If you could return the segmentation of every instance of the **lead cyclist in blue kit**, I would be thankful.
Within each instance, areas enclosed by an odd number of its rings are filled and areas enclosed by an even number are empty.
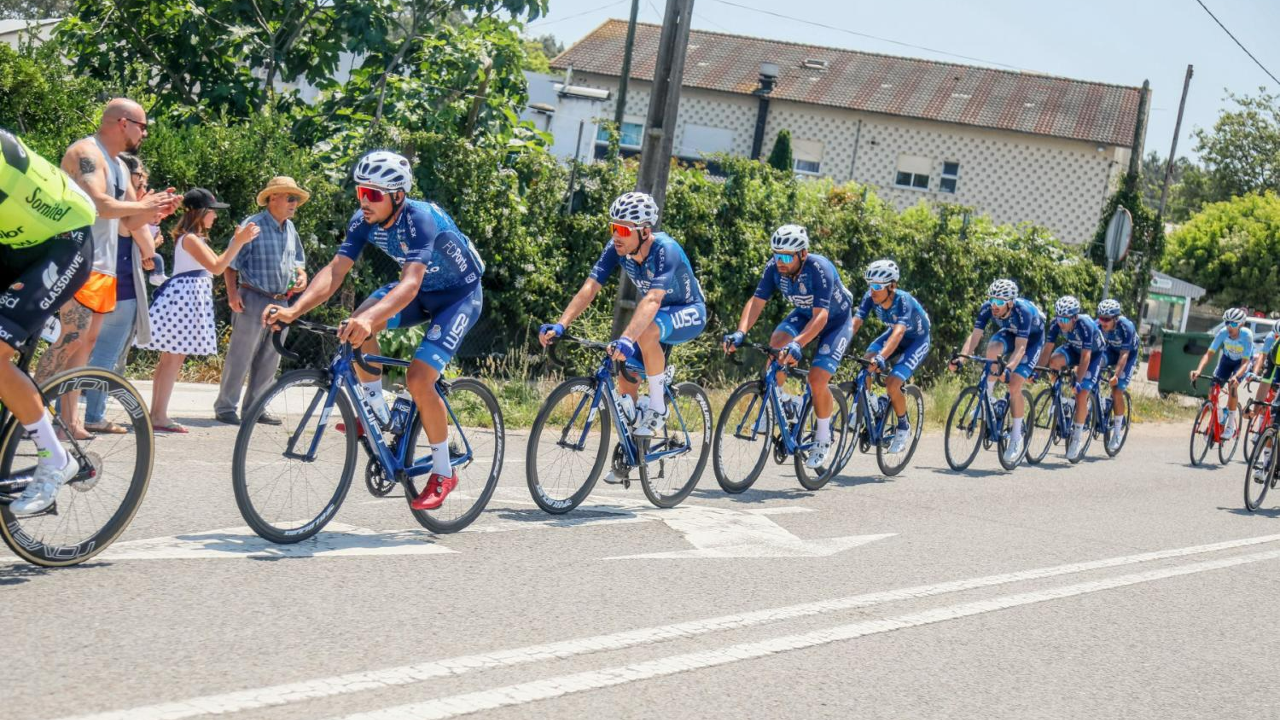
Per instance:
[[[421,413],[422,423],[432,447],[432,468],[450,468],[447,412],[436,386],[437,380],[482,312],[483,298],[480,279],[486,268],[472,244],[446,212],[434,203],[406,198],[412,184],[412,167],[407,159],[389,151],[375,151],[359,160],[353,175],[361,208],[352,216],[344,242],[331,262],[318,272],[292,307],[270,306],[263,313],[264,324],[274,327],[289,324],[336,293],[365,246],[373,245],[388,255],[402,267],[400,279],[375,291],[342,326],[339,338],[369,354],[379,354],[376,334],[384,329],[405,328],[431,322],[408,370],[406,385]],[[410,503],[417,510],[437,509],[458,483],[456,470],[449,477],[433,471],[422,493]],[[379,420],[385,425],[390,418],[379,376],[355,367],[367,397]]]
[[[684,249],[670,235],[652,230],[659,217],[659,207],[649,194],[631,191],[616,198],[609,211],[612,236],[586,280],[555,323],[541,325],[538,338],[544,347],[554,341],[590,305],[613,272],[620,266],[637,286],[640,296],[631,321],[613,345],[612,356],[647,376],[649,393],[647,408],[639,402],[634,432],[638,437],[651,437],[661,433],[667,418],[664,395],[666,364],[663,347],[681,344],[694,339],[706,328],[707,312],[703,294]],[[617,381],[619,393],[634,399],[639,386],[620,374]]]

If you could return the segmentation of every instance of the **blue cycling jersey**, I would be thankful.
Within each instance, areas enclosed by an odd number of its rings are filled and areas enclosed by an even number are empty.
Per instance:
[[[844,285],[833,263],[821,255],[810,253],[797,275],[793,278],[780,273],[775,259],[771,259],[766,265],[754,294],[757,298],[768,299],[779,289],[787,300],[797,309],[812,314],[813,309],[828,309],[827,325],[831,327],[841,325],[847,321],[852,305],[852,296]]]
[[[1096,353],[1105,349],[1106,342],[1100,329],[1094,320],[1088,315],[1081,313],[1076,318],[1070,331],[1064,331],[1059,323],[1054,322],[1047,333],[1046,342],[1057,344],[1059,338],[1065,334],[1066,345],[1079,351],[1088,350]]]
[[[1013,331],[1020,338],[1040,337],[1044,334],[1045,318],[1043,314],[1035,304],[1024,298],[1018,298],[1013,301],[1013,306],[1008,314],[1003,318],[994,317],[990,300],[982,305],[974,325],[975,330],[985,330],[989,323],[994,320],[1000,329]]]
[[[1121,351],[1136,351],[1139,346],[1139,340],[1135,324],[1125,316],[1119,316],[1116,320],[1114,327],[1109,331],[1104,331],[1104,339],[1109,347]]]
[[[1276,345],[1277,338],[1277,334],[1275,330],[1271,330],[1264,337],[1261,352],[1264,356],[1270,356]]]
[[[1218,333],[1212,342],[1210,348],[1210,352],[1221,349],[1224,356],[1232,360],[1240,360],[1246,358],[1252,358],[1254,354],[1253,334],[1249,328],[1241,327],[1238,336],[1234,339],[1230,337],[1228,328],[1224,327]]]
[[[433,292],[469,286],[478,282],[485,269],[483,261],[470,241],[447,213],[434,203],[409,199],[390,228],[366,222],[359,210],[353,215],[344,241],[337,254],[356,260],[365,246],[371,243],[383,251],[403,267],[407,263],[421,263],[427,267],[419,292]]]
[[[907,344],[916,339],[929,336],[931,328],[930,319],[921,304],[907,291],[897,290],[888,309],[873,300],[871,290],[865,293],[856,312],[856,317],[865,320],[870,312],[874,311],[877,317],[888,326],[901,325],[907,329],[902,338],[903,344]]]
[[[687,256],[680,245],[669,235],[660,232],[654,234],[650,250],[643,262],[639,263],[627,256],[620,258],[611,240],[607,242],[600,257],[590,273],[590,278],[601,284],[605,283],[620,264],[637,287],[642,297],[653,289],[662,289],[666,293],[661,306],[696,304],[704,303],[704,297]]]

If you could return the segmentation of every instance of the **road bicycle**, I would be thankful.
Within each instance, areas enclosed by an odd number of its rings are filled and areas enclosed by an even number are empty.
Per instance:
[[[846,420],[849,415],[845,396],[836,385],[829,386],[833,396],[833,411],[831,417],[831,448],[826,466],[813,469],[807,468],[806,462],[815,442],[817,426],[808,379],[808,370],[782,363],[783,351],[766,344],[748,343],[741,348],[755,350],[770,358],[760,378],[742,383],[730,394],[717,421],[713,451],[713,466],[718,483],[728,493],[737,494],[748,490],[759,477],[769,457],[781,466],[791,457],[798,481],[805,489],[813,491],[822,488],[838,471],[838,460],[846,438]],[[804,393],[798,398],[784,405],[779,395],[778,374],[804,382]],[[732,361],[740,366],[743,362],[734,355]]]
[[[1039,464],[1047,455],[1051,447],[1062,444],[1065,452],[1069,445],[1075,422],[1076,401],[1075,369],[1068,367],[1059,370],[1045,366],[1036,366],[1035,371],[1053,378],[1050,386],[1038,392],[1031,406],[1031,424],[1036,441],[1027,443],[1027,460],[1029,464]],[[1086,418],[1090,418],[1090,426],[1082,438],[1082,446],[1076,458],[1066,457],[1069,463],[1076,464],[1084,458],[1095,436],[1098,425],[1102,421],[1098,419],[1098,396],[1096,388],[1085,396],[1088,407]]]
[[[1003,374],[1005,370],[1004,360],[975,355],[955,355],[952,360],[961,358],[980,363],[982,368],[978,382],[962,390],[954,402],[948,416],[944,439],[944,445],[947,462],[952,470],[963,471],[973,462],[979,449],[989,449],[995,445],[1000,465],[1007,470],[1013,470],[1026,455],[1036,431],[1031,423],[1024,424],[1024,440],[1022,452],[1010,462],[1004,456],[1012,432],[1012,415],[1009,410],[1010,396],[1007,387],[1002,397],[992,399],[988,391],[989,378]],[[1032,406],[1030,392],[1023,388],[1024,409],[1030,410]]]
[[[1257,440],[1267,428],[1271,426],[1273,412],[1272,407],[1277,395],[1276,383],[1269,383],[1267,394],[1263,400],[1259,401],[1252,397],[1254,393],[1246,391],[1251,396],[1246,404],[1243,417],[1248,418],[1248,423],[1243,438],[1244,446],[1243,450],[1245,458],[1252,457],[1252,450]],[[1255,384],[1262,381],[1262,377],[1250,372],[1245,375],[1245,384]]]
[[[1217,445],[1220,464],[1227,465],[1234,456],[1240,439],[1239,409],[1236,412],[1236,431],[1229,439],[1223,437],[1229,411],[1221,397],[1222,381],[1213,377],[1209,394],[1197,414],[1190,440],[1190,457],[1192,465],[1197,466],[1201,464],[1210,447]],[[1191,384],[1194,390],[1197,386],[1199,378]]]
[[[631,426],[640,408],[615,390],[615,372],[634,382],[638,380],[624,365],[609,358],[611,344],[562,335],[550,346],[549,357],[558,365],[567,365],[556,353],[566,342],[604,355],[594,375],[568,378],[550,393],[535,418],[526,452],[526,480],[534,502],[547,513],[563,515],[586,500],[608,465],[605,482],[630,489],[632,472],[637,472],[642,491],[651,503],[660,508],[674,508],[692,492],[706,466],[712,426],[710,402],[703,388],[692,382],[673,383],[674,369],[668,362],[664,392],[668,416],[661,432],[651,437],[636,435]],[[611,442],[612,427],[617,426],[618,442]]]
[[[234,495],[243,518],[259,536],[276,543],[296,543],[314,536],[334,517],[346,497],[357,468],[358,444],[367,454],[366,483],[373,490],[392,482],[402,487],[407,504],[422,492],[433,469],[431,449],[416,405],[406,392],[397,397],[385,429],[364,394],[355,366],[377,375],[379,366],[408,368],[410,361],[362,353],[360,349],[342,342],[327,366],[306,367],[286,373],[243,414],[231,462]],[[459,483],[438,509],[409,511],[422,526],[435,533],[454,533],[470,525],[482,512],[495,491],[503,464],[505,433],[503,417],[494,394],[482,383],[472,378],[440,379],[435,386],[443,401],[450,426],[449,451],[451,469],[458,471]],[[296,319],[289,328],[336,337],[340,328]],[[286,331],[273,332],[272,342],[282,357],[301,362],[301,356],[285,347]],[[280,425],[261,424],[257,419],[268,412],[282,420]],[[342,429],[329,425],[336,408]]]
[[[846,437],[837,466],[836,473],[842,472],[856,450],[866,453],[875,448],[878,467],[884,476],[896,476],[908,465],[915,451],[922,432],[924,413],[924,399],[922,391],[913,384],[905,384],[902,389],[906,404],[906,415],[912,429],[910,444],[901,453],[891,453],[890,449],[897,427],[897,416],[886,393],[871,391],[872,374],[871,361],[855,356],[853,360],[863,366],[854,380],[839,384],[849,406]],[[884,372],[875,372],[873,381],[881,388],[884,384]]]
[[[1131,397],[1127,390],[1122,391],[1126,411],[1123,422],[1119,430],[1119,440],[1113,450],[1111,442],[1116,432],[1114,424],[1114,398],[1111,391],[1110,381],[1114,375],[1114,368],[1107,368],[1101,372],[1097,382],[1091,392],[1093,407],[1093,420],[1091,428],[1092,440],[1102,440],[1104,451],[1109,458],[1117,456],[1127,441],[1132,421],[1133,405]]]
[[[1280,479],[1280,462],[1275,451],[1277,436],[1280,431],[1280,409],[1268,405],[1267,424],[1253,445],[1250,453],[1244,479],[1244,500],[1246,508],[1251,512],[1259,510],[1269,490],[1275,488]],[[1267,397],[1274,398],[1274,389]],[[1260,467],[1262,472],[1256,472]]]
[[[85,367],[61,372],[39,385],[43,406],[47,408],[69,454],[79,463],[80,471],[61,487],[53,504],[43,512],[16,516],[9,507],[32,479],[37,461],[37,448],[7,407],[0,409],[0,507],[0,538],[23,560],[46,567],[67,566],[81,563],[100,553],[125,531],[143,501],[153,471],[154,441],[151,421],[143,398],[127,380],[108,370]],[[106,404],[103,420],[125,428],[125,433],[96,435],[88,440],[73,439],[58,409],[69,404],[78,412],[80,394],[89,391],[101,392]],[[39,341],[35,338],[21,346],[15,366],[26,375]]]

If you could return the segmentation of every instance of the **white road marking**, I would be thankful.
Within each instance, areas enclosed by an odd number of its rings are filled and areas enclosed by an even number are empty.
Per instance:
[[[800,618],[1011,583],[1029,581],[1221,551],[1280,541],[1277,534],[1063,565],[831,599],[563,641],[436,660],[410,665],[350,673],[342,675],[199,697],[98,714],[69,717],[60,720],[173,720],[257,709],[396,686],[404,686],[437,678],[546,660],[616,650]]]
[[[1280,558],[1280,549],[1254,554],[1185,565],[1048,589],[947,606],[880,620],[868,620],[800,634],[786,635],[762,641],[742,643],[711,650],[682,654],[616,667],[565,675],[483,691],[438,698],[422,702],[344,716],[340,720],[441,720],[498,708],[522,705],[572,694],[713,667],[900,630],[924,626],[1007,609],[1104,591],[1112,589]]]
[[[295,544],[277,545],[260,537],[247,527],[240,527],[118,543],[106,549],[100,557],[105,560],[213,559],[326,557],[387,556],[446,554],[457,552],[435,542],[431,534],[420,531],[381,532],[332,522],[313,538]]]
[[[827,556],[884,538],[893,537],[893,533],[808,540],[802,540],[764,515],[750,514],[728,509],[697,507],[677,507],[660,513],[659,518],[670,527],[683,535],[695,549],[612,557],[607,559],[660,559],[816,557]]]

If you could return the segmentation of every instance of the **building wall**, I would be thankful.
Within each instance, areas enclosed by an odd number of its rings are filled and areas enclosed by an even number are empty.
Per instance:
[[[800,149],[820,147],[820,175],[841,183],[851,180],[872,186],[881,197],[902,209],[922,202],[954,202],[974,207],[1001,223],[1035,222],[1046,227],[1065,242],[1082,243],[1093,237],[1106,198],[1127,166],[1130,150],[1086,142],[780,101],[772,101],[761,156],[768,156],[779,129],[790,129],[800,159]],[[722,128],[733,132],[732,153],[744,156],[749,155],[757,108],[755,97],[686,88],[682,95],[674,145],[678,154],[682,146],[684,126],[689,123]],[[928,159],[928,189],[902,188],[894,185],[903,154]],[[647,113],[650,83],[632,81],[628,92],[626,116],[642,123]],[[616,78],[575,72],[573,83],[616,91]],[[944,162],[958,162],[959,171],[954,195],[940,190]],[[602,114],[612,118],[614,98],[602,103]]]

